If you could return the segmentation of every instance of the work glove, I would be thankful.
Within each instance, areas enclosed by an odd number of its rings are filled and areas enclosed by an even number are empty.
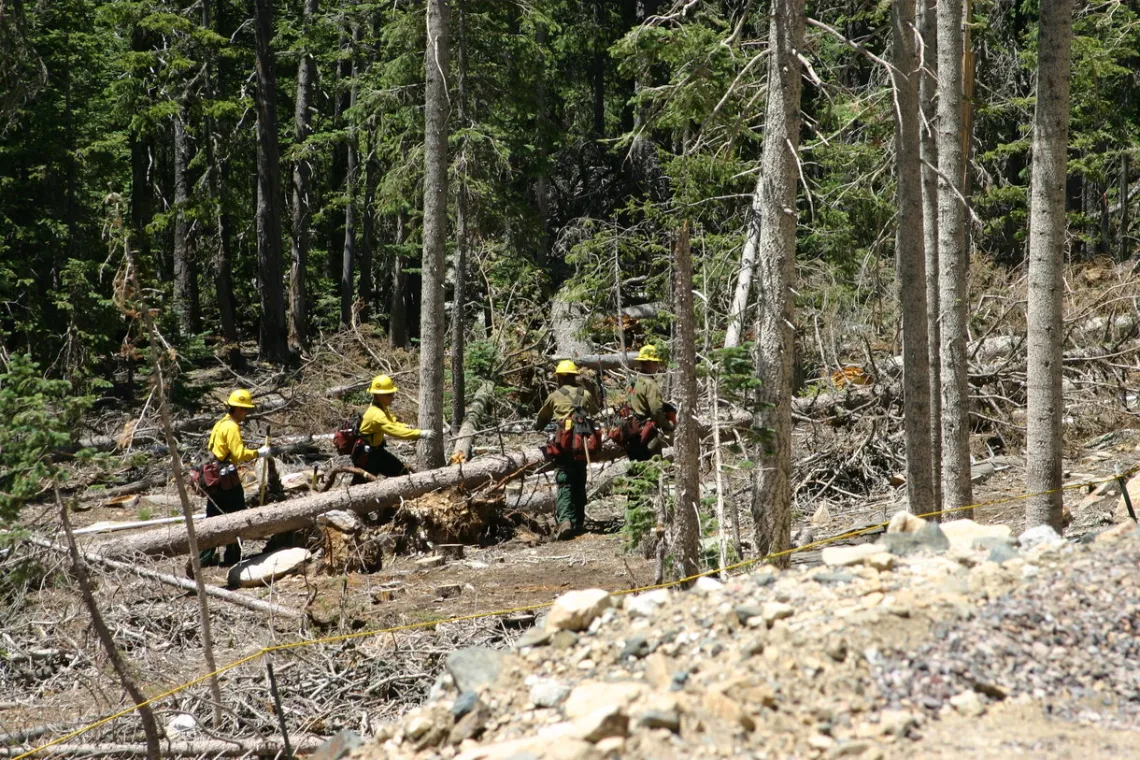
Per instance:
[[[435,439],[437,435],[436,431],[432,429],[424,429],[420,431],[420,439],[429,441]]]
[[[267,458],[271,456],[275,453],[272,446],[265,445],[257,449],[257,454],[259,458]]]

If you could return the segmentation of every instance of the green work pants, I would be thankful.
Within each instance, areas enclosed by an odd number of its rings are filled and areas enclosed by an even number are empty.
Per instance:
[[[207,497],[206,512],[207,517],[211,517],[241,511],[246,507],[243,489],[240,485],[226,490],[217,489],[214,494]],[[235,542],[225,546],[222,564],[227,567],[237,564],[241,559],[241,546]],[[216,563],[216,548],[207,548],[199,552],[201,566],[208,566]]]
[[[587,462],[564,458],[559,464],[556,476],[557,489],[556,502],[556,518],[558,523],[569,522],[575,530],[583,530],[585,519],[585,509],[587,498]]]

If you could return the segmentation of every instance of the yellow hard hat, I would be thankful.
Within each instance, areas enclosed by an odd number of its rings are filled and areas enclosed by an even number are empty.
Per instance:
[[[645,344],[640,350],[636,358],[637,361],[642,362],[663,362],[657,351],[655,345],[651,344]]]
[[[250,392],[245,389],[237,389],[230,393],[227,402],[227,406],[240,408],[251,409],[255,408]]]
[[[555,374],[560,375],[566,374],[567,375],[579,375],[579,370],[575,363],[571,360],[566,359],[559,362],[555,370]]]
[[[376,395],[386,395],[395,394],[398,390],[393,380],[388,375],[378,375],[374,377],[368,390],[369,394]]]

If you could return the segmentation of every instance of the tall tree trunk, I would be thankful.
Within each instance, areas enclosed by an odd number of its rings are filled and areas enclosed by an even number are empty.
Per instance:
[[[595,0],[594,4],[595,36],[593,43],[591,72],[593,103],[593,129],[595,138],[605,137],[605,47],[603,42],[602,33],[605,26],[605,0]]]
[[[345,86],[345,82],[351,78],[351,61],[346,57],[342,57],[335,69],[335,74],[332,99],[333,105],[333,128],[341,128],[343,124],[343,116],[349,106],[350,92]],[[330,280],[338,281],[342,262],[343,229],[333,221],[336,215],[330,215],[329,234],[327,245],[327,275]],[[333,144],[329,176],[329,186],[334,192],[345,183],[345,168],[347,164],[347,144],[339,141]],[[347,23],[341,27],[338,42],[340,50],[349,48],[351,31]]]
[[[469,197],[467,180],[468,174],[468,142],[465,136],[461,142],[456,171],[458,178],[456,205],[456,243],[453,261],[454,282],[451,327],[452,424],[457,430],[465,418],[465,377],[464,373],[465,329],[464,317],[467,298],[467,263],[469,242],[468,226]],[[457,0],[457,114],[459,129],[467,129],[466,92],[467,63],[466,50],[466,17],[464,0]]]
[[[315,58],[308,48],[319,6],[319,0],[304,0],[302,30],[306,46],[302,51],[298,66],[294,121],[294,137],[296,156],[292,178],[292,233],[290,285],[289,334],[292,345],[302,349],[308,345],[307,312],[307,264],[311,235],[309,227],[311,218],[310,201],[312,170],[306,142],[312,133],[312,99],[317,70]]]
[[[200,326],[196,271],[194,265],[189,232],[189,221],[186,211],[189,201],[189,176],[190,150],[185,120],[186,114],[185,105],[181,104],[173,119],[173,167],[174,211],[175,215],[173,231],[174,304],[179,330],[184,337],[199,332]]]
[[[674,250],[674,308],[677,314],[676,327],[678,375],[677,392],[677,429],[675,434],[677,491],[672,534],[672,554],[674,558],[676,579],[691,577],[698,572],[700,528],[698,513],[700,500],[699,487],[700,446],[698,421],[696,415],[698,399],[696,371],[696,351],[694,317],[692,260],[690,246],[689,222],[685,220],[679,233]]]
[[[1051,492],[1029,498],[1026,507],[1026,526],[1045,524],[1062,531],[1062,419],[1064,412],[1062,393],[1063,290],[1062,275],[1066,241],[1065,190],[1067,163],[1073,1],[1069,0],[1042,0],[1040,10],[1038,75],[1031,162],[1030,191],[1027,351],[1027,490],[1032,493]]]
[[[926,284],[923,220],[922,175],[919,141],[919,117],[918,83],[921,76],[916,53],[915,0],[895,0],[893,7],[893,45],[896,55],[895,70],[891,72],[895,91],[896,161],[898,207],[895,248],[899,302],[902,314],[905,446],[906,450],[908,506],[912,514],[936,511],[932,491],[930,417],[929,352],[927,331]]]
[[[342,328],[352,324],[352,315],[354,284],[356,222],[356,193],[358,181],[358,143],[355,123],[348,123],[346,130],[345,218],[340,285],[340,321]],[[359,23],[353,33],[349,48],[352,59],[352,82],[350,86],[349,106],[350,110],[355,106],[358,92],[357,85],[358,68],[355,59],[359,27]],[[351,120],[357,120],[354,111]]]
[[[920,129],[920,152],[922,163],[923,227],[924,234],[929,381],[930,423],[931,457],[931,504],[936,511],[942,503],[941,469],[942,453],[941,414],[941,336],[939,292],[938,163],[937,143],[935,131],[937,82],[937,25],[936,0],[917,0],[917,13],[923,48],[922,64],[924,69],[919,81],[919,93],[922,122]]]
[[[968,255],[965,248],[964,231],[966,217],[961,190],[964,167],[962,134],[963,122],[963,0],[940,0],[937,7],[938,61],[939,92],[937,129],[939,169],[938,190],[939,220],[939,297],[941,332],[942,470],[943,508],[958,508],[972,502],[969,442],[969,395],[967,379],[967,283]]]
[[[375,214],[373,209],[376,183],[376,163],[370,152],[366,152],[364,157],[363,190],[361,200],[360,217],[361,239],[358,257],[359,283],[358,283],[359,299],[361,303],[361,320],[366,319],[370,313],[375,291],[373,280],[374,237]]]
[[[408,278],[404,268],[403,246],[405,242],[405,224],[404,211],[399,211],[396,220],[395,253],[392,259],[391,292],[389,335],[390,342],[393,347],[406,347],[408,341],[407,324],[407,306],[406,295]]]
[[[724,348],[732,348],[740,345],[743,326],[751,294],[751,287],[756,267],[756,255],[760,234],[760,214],[763,190],[763,176],[759,175],[757,181],[747,216],[745,236],[735,290],[728,317],[728,322],[724,344]]]
[[[536,208],[542,227],[542,237],[537,263],[544,268],[549,259],[551,245],[550,222],[550,182],[548,157],[552,152],[549,139],[552,119],[549,86],[547,80],[546,58],[549,41],[549,31],[544,21],[536,20],[535,41],[542,57],[542,63],[537,75],[536,112],[535,122],[536,128],[535,144],[539,149],[539,161],[534,191]]]
[[[791,409],[794,338],[793,331],[794,301],[791,289],[795,273],[796,205],[800,131],[801,65],[799,57],[804,33],[804,0],[773,0],[770,11],[768,92],[761,172],[763,184],[758,252],[758,289],[763,295],[758,304],[756,324],[758,395],[757,424],[772,431],[772,439],[758,451],[752,500],[756,552],[763,555],[790,548],[791,514],[792,421]],[[776,559],[777,564],[787,565],[787,557]]]
[[[1128,236],[1129,214],[1129,198],[1130,184],[1129,180],[1130,166],[1130,158],[1127,152],[1121,154],[1120,185],[1119,193],[1120,201],[1120,216],[1118,249],[1118,257],[1120,261],[1128,260],[1129,255]]]
[[[257,242],[259,266],[259,292],[261,307],[260,334],[260,349],[263,358],[275,362],[285,362],[289,357],[283,288],[283,273],[281,227],[281,191],[276,112],[276,80],[271,42],[274,30],[272,0],[255,0],[257,140],[258,144],[257,159],[258,189],[257,196]]]
[[[207,187],[213,206],[215,220],[216,248],[211,261],[214,273],[215,298],[220,315],[223,339],[227,347],[227,360],[232,364],[237,364],[241,359],[236,322],[236,308],[232,282],[231,263],[232,252],[230,219],[225,201],[225,191],[228,186],[228,174],[227,163],[219,160],[220,137],[214,120],[207,116],[204,127],[207,156]],[[213,63],[208,61],[204,80],[203,99],[213,100],[217,93]],[[211,29],[211,0],[203,0],[201,7],[202,29]],[[215,32],[224,36],[223,10],[224,2],[217,0],[218,9]],[[216,76],[219,83],[224,81],[224,58],[217,67]]]
[[[449,9],[447,0],[427,0],[427,44],[425,58],[425,119],[422,281],[419,427],[436,431],[434,439],[420,441],[417,450],[420,468],[427,469],[442,466],[444,459],[442,435],[445,350],[445,250],[448,222],[447,196],[448,142]]]

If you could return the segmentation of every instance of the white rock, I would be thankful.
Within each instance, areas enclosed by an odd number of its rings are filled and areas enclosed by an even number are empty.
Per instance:
[[[667,589],[656,589],[637,595],[626,595],[623,600],[624,609],[633,617],[651,617],[662,606],[669,601],[669,593]]]
[[[694,582],[693,590],[705,594],[722,591],[725,585],[711,576],[702,576]]]
[[[1064,539],[1049,525],[1038,525],[1023,532],[1018,538],[1019,544],[1024,548],[1031,548],[1045,544],[1055,544],[1064,543]]]
[[[590,623],[614,603],[610,593],[601,589],[587,589],[569,592],[559,597],[554,603],[546,619],[546,629],[552,631],[561,630],[582,631],[589,627]]]
[[[359,519],[354,513],[343,510],[333,510],[317,516],[317,523],[320,525],[330,526],[345,533],[355,533],[359,528],[361,523]]]
[[[788,604],[780,602],[766,602],[762,607],[762,615],[766,623],[770,626],[776,621],[788,618],[795,614],[795,608]]]
[[[983,525],[969,519],[961,519],[940,524],[942,531],[950,542],[951,548],[960,548],[966,550],[972,550],[974,540],[981,538],[995,538],[1009,541],[1013,532],[1008,525]]]
[[[191,733],[197,730],[198,726],[196,718],[192,715],[188,713],[181,713],[174,716],[167,724],[167,732],[170,734],[181,735]]]
[[[298,569],[312,557],[312,553],[306,549],[298,547],[286,549],[266,554],[257,555],[236,565],[230,570],[228,579],[231,584],[243,587],[252,587],[267,584]]]
[[[531,686],[529,694],[530,702],[538,707],[547,708],[557,707],[565,700],[571,692],[569,687],[556,680],[542,678],[535,681]]]
[[[610,682],[588,681],[576,687],[565,700],[564,713],[571,719],[582,717],[604,706],[616,706],[624,710],[647,691],[645,684],[631,681],[621,682]]]
[[[984,702],[976,692],[970,690],[951,697],[950,704],[961,714],[967,717],[978,717],[984,714],[986,709]]]
[[[882,552],[882,548],[872,544],[859,544],[850,546],[833,546],[825,547],[820,554],[825,565],[836,567],[842,567],[863,564],[872,556]]]
[[[905,511],[901,511],[893,515],[887,527],[887,533],[913,533],[917,532],[926,524],[925,520]]]
[[[887,552],[880,552],[870,556],[866,560],[866,564],[871,567],[881,572],[892,570],[895,564],[895,556]]]

